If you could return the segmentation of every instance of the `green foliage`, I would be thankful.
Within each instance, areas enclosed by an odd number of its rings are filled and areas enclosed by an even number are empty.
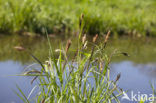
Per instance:
[[[110,103],[114,101],[119,102],[118,98],[121,94],[122,96],[122,91],[120,91],[116,84],[119,79],[119,77],[117,77],[115,81],[111,80],[110,79],[110,70],[109,66],[110,60],[113,54],[115,53],[113,53],[109,57],[106,53],[105,55],[105,50],[106,42],[102,43],[99,45],[96,44],[97,39],[98,35],[95,36],[90,44],[92,44],[92,49],[88,52],[85,50],[87,41],[85,35],[81,32],[79,35],[77,49],[73,51],[75,54],[72,60],[69,59],[69,55],[68,51],[69,49],[71,44],[70,39],[67,43],[65,49],[64,48],[60,46],[60,48],[55,51],[60,55],[56,56],[55,53],[51,45],[48,37],[48,41],[50,46],[50,51],[49,60],[44,63],[41,63],[35,56],[31,54],[32,57],[41,65],[41,69],[36,69],[32,68],[32,69],[25,72],[22,76],[31,76],[35,78],[31,81],[32,84],[34,80],[37,80],[38,82],[37,86],[39,87],[39,91],[36,95],[36,97],[31,100],[32,99],[27,99],[26,97],[20,89],[18,86],[18,88],[21,93],[24,97],[23,99],[18,93],[18,95],[22,100],[26,100],[24,102],[28,103],[33,100],[36,100],[33,102],[40,103],[54,103],[52,102],[67,103],[69,102],[74,103],[78,103],[103,102],[105,103],[110,102]],[[104,41],[108,41],[106,37]],[[108,37],[110,33],[108,33],[107,36]]]
[[[45,32],[43,27],[47,28],[48,33],[70,33],[74,32],[78,30],[78,21],[77,16],[84,12],[86,17],[85,21],[86,23],[86,27],[88,27],[87,32],[90,34],[101,33],[101,34],[105,33],[109,29],[111,29],[113,33],[118,33],[119,35],[123,34],[144,35],[156,35],[155,25],[156,27],[156,20],[155,22],[156,15],[155,11],[156,7],[156,1],[154,0],[98,0],[63,0],[65,1],[59,0],[13,0],[15,1],[9,0],[0,0],[0,11],[1,9],[0,18],[0,32],[9,32],[22,31],[20,30],[43,34]]]

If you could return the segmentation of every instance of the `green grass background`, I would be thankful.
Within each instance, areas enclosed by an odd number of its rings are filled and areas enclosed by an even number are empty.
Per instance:
[[[94,33],[104,34],[106,31],[111,30],[113,34],[120,35],[124,34],[125,35],[138,35],[140,36],[145,35],[149,35],[156,36],[156,0],[0,0],[0,33],[11,33],[19,31],[25,31],[42,34],[44,33],[44,27],[47,29],[48,33],[63,33],[67,34],[74,33],[78,31],[79,17],[83,12],[84,16],[85,26],[88,34],[96,34]]]

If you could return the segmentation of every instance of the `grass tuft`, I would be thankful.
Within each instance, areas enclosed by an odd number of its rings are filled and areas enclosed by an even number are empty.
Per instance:
[[[118,97],[122,95],[123,94],[120,90],[116,84],[120,77],[120,75],[118,75],[115,81],[111,80],[110,79],[110,67],[109,67],[111,56],[109,56],[103,52],[105,48],[103,42],[99,45],[96,43],[98,39],[98,34],[97,34],[93,37],[93,41],[89,43],[92,44],[92,48],[89,52],[85,50],[84,45],[86,46],[88,45],[84,43],[87,42],[88,41],[84,33],[83,35],[83,30],[80,30],[76,52],[76,55],[74,55],[74,60],[70,60],[68,57],[69,53],[68,50],[71,44],[71,40],[68,40],[65,49],[64,48],[60,46],[60,49],[57,50],[58,52],[54,52],[54,51],[49,41],[50,49],[50,51],[49,60],[44,63],[40,62],[33,54],[33,58],[41,65],[41,69],[34,70],[34,69],[26,72],[23,76],[31,76],[35,78],[30,82],[36,81],[35,80],[39,83],[35,85],[40,88],[38,94],[37,92],[35,100],[39,103],[41,102],[44,103],[50,103],[57,102],[62,103],[67,102],[81,102],[85,103],[96,102],[112,102],[114,101],[119,102],[119,101]],[[25,99],[21,98],[26,102],[32,100],[25,98],[22,91],[18,88]],[[110,33],[108,31],[105,41],[107,41]],[[55,53],[59,53],[59,55],[54,57]],[[84,29],[84,27],[80,27],[80,29]],[[80,25],[83,26],[85,25]]]

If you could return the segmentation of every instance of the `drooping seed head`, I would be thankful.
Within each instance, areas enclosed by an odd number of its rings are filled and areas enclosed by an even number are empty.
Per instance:
[[[115,82],[116,82],[120,79],[121,75],[120,73],[119,73],[116,78]]]
[[[28,71],[24,73],[24,75],[33,74],[38,74],[36,73],[41,74],[41,72],[37,70],[30,70],[32,71]]]

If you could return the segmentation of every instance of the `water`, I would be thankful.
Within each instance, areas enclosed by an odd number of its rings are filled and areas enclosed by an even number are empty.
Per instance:
[[[113,61],[111,65],[111,79],[115,79],[118,73],[121,73],[121,77],[118,83],[118,86],[124,90],[128,90],[129,92],[127,93],[130,98],[131,96],[132,91],[133,92],[138,95],[145,94],[150,95],[152,92],[149,81],[150,82],[152,82],[156,80],[156,49],[155,45],[156,43],[154,39],[140,40],[133,40],[125,38],[118,40],[110,40],[110,44],[109,42],[107,49],[107,52],[110,53],[115,49],[117,48],[119,52],[125,52],[129,53],[130,57],[125,57],[121,55],[117,55],[113,57]],[[0,38],[0,71],[1,69],[0,76],[0,99],[1,103],[20,103],[22,102],[19,98],[13,91],[13,90],[18,91],[16,87],[17,83],[26,95],[27,97],[34,85],[31,85],[30,82],[32,78],[25,77],[19,76],[14,76],[12,75],[20,74],[27,65],[27,63],[34,62],[32,58],[27,54],[24,52],[18,52],[13,48],[16,46],[21,45],[23,46],[42,61],[44,61],[47,59],[49,51],[49,47],[46,38],[36,38],[19,36],[15,36],[13,35],[12,37],[8,36]],[[66,38],[65,40],[61,38],[51,38],[51,43],[54,48],[58,48],[59,46],[55,44],[63,43],[62,44],[64,46],[66,42]],[[74,48],[76,44],[76,41],[72,40],[72,47],[70,48]],[[127,100],[121,100],[122,103],[133,103]]]
[[[21,74],[22,70],[23,68],[24,70],[24,66],[21,63],[12,61],[6,61],[4,62],[0,62],[0,72],[1,70],[0,75],[0,99],[1,103],[20,103],[22,102],[19,98],[15,93],[14,91],[18,91],[16,87],[16,84],[21,88],[26,95],[28,95],[31,90],[31,87],[32,89],[34,85],[31,85],[30,82],[31,79],[27,77],[17,76],[14,75]]]
[[[136,64],[130,61],[124,61],[122,62],[116,63],[112,63],[111,66],[111,79],[115,79],[117,75],[117,74],[121,73],[121,77],[118,83],[118,86],[124,90],[129,90],[128,95],[131,96],[131,92],[133,91],[134,93],[138,95],[145,94],[149,95],[153,93],[150,84],[150,82],[152,82],[156,80],[156,63],[148,64]],[[19,76],[11,76],[13,75],[20,74],[26,66],[21,64],[22,63],[11,61],[7,61],[3,62],[0,62],[0,67],[1,65],[0,71],[1,69],[0,76],[0,84],[1,82],[0,91],[0,99],[1,103],[20,103],[21,101],[19,98],[13,91],[14,90],[18,91],[16,87],[16,84],[18,84],[26,95],[28,96],[29,92],[30,92],[34,85],[31,85],[30,82],[32,78],[25,77]],[[130,103],[126,100],[122,100],[126,103]]]
[[[124,61],[124,62],[117,63],[113,63],[111,66],[111,78],[115,78],[117,74],[121,73],[121,77],[118,83],[118,86],[124,90],[128,90],[127,94],[129,97],[131,101],[125,99],[121,100],[124,103],[131,103],[137,100],[137,102],[140,98],[139,96],[143,95],[141,94],[146,94],[149,98],[152,93],[153,95],[153,92],[150,83],[155,83],[156,79],[156,63],[148,64],[136,64],[132,62],[128,61]],[[135,99],[132,100],[132,94],[136,94]]]

